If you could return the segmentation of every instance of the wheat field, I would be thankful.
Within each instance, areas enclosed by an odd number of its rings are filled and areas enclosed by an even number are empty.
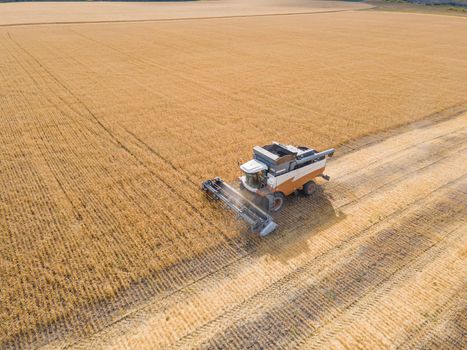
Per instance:
[[[464,18],[362,11],[285,16],[248,17],[177,21],[21,26],[0,26],[0,270],[0,341],[6,347],[36,346],[95,334],[133,307],[152,298],[162,297],[193,283],[221,265],[240,260],[246,246],[258,244],[259,238],[245,235],[243,226],[208,202],[199,189],[201,181],[218,175],[232,182],[239,174],[237,163],[248,160],[253,146],[274,140],[318,148],[335,147],[358,138],[429,117],[467,103],[467,23]],[[211,345],[218,348],[229,343],[219,335]],[[300,219],[293,215],[285,221]]]

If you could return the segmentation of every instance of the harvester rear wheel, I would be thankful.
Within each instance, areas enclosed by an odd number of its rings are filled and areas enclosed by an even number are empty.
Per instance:
[[[308,181],[303,187],[303,192],[307,195],[311,195],[316,191],[317,187],[316,183],[313,181]]]
[[[283,208],[285,197],[283,193],[278,192],[278,193],[271,194],[266,197],[268,201],[268,211],[271,212],[277,212]]]

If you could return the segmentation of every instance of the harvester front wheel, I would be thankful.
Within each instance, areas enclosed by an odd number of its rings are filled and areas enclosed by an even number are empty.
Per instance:
[[[316,183],[313,181],[308,181],[303,187],[303,192],[307,195],[311,195],[316,191],[317,187]]]
[[[283,193],[278,192],[278,193],[271,194],[266,197],[268,201],[268,208],[269,212],[277,212],[283,208],[285,197]]]

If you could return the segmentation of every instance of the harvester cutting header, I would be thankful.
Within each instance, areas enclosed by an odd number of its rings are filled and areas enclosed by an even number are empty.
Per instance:
[[[240,177],[240,191],[234,188],[218,178],[203,182],[202,187],[212,198],[220,200],[249,224],[253,232],[258,232],[263,236],[273,231],[277,226],[270,215],[259,206],[265,207],[268,212],[277,212],[283,207],[286,196],[301,190],[307,195],[311,195],[316,189],[316,183],[312,180],[319,176],[327,180],[330,178],[324,174],[327,157],[331,157],[336,150],[330,149],[319,152],[313,149],[301,146],[297,147],[273,142],[272,144],[261,147],[255,146],[253,150],[253,159],[239,166],[244,175]],[[253,202],[247,199],[241,192],[246,190],[253,195]]]

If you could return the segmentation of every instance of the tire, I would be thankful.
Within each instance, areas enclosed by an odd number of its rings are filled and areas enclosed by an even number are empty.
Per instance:
[[[311,195],[316,192],[317,187],[316,183],[313,181],[308,181],[303,187],[303,192],[307,195]]]
[[[285,201],[285,197],[283,193],[278,192],[278,193],[268,195],[267,197],[268,203],[268,211],[274,213],[280,211],[283,207]]]

